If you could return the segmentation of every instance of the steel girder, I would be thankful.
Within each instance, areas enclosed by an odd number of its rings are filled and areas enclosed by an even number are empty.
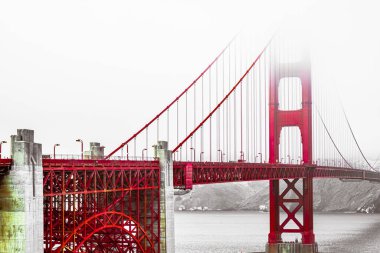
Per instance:
[[[43,159],[44,178],[43,182],[44,198],[44,234],[45,252],[159,252],[160,207],[159,202],[160,173],[158,161],[113,161],[79,160],[57,160]]]
[[[186,188],[185,181],[190,179],[185,175],[191,175],[192,184],[207,184],[233,182],[267,180],[306,178],[308,175],[314,178],[328,178],[351,179],[359,179],[371,181],[380,181],[380,173],[370,171],[347,168],[339,167],[334,167],[302,165],[280,164],[239,163],[226,163],[196,162],[174,162],[174,187],[181,189]],[[192,170],[191,174],[185,170],[191,165]],[[191,185],[188,181],[187,185]]]

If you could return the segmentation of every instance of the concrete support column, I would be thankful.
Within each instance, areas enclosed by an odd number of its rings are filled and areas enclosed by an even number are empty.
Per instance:
[[[84,159],[103,159],[104,157],[104,146],[101,146],[99,142],[90,142],[89,146],[89,150],[88,151],[84,151]]]
[[[168,143],[165,141],[159,141],[156,149],[157,157],[159,158],[159,162],[161,170],[160,195],[160,253],[175,253],[174,222],[174,198],[173,175],[173,167],[172,152],[168,150]]]
[[[0,253],[43,253],[43,180],[42,157],[42,148],[41,144],[34,143],[34,131],[25,129],[17,129],[17,135],[11,135],[11,156],[13,160],[13,164],[9,174],[0,178]]]

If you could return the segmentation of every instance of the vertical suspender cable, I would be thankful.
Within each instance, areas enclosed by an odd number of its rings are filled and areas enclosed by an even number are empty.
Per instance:
[[[202,114],[201,114],[202,116],[202,120],[204,117],[204,85],[203,78],[202,76],[201,83],[201,101],[202,99],[201,106]],[[203,125],[201,128],[201,146],[200,161],[202,161],[202,156],[204,152],[204,136]]]
[[[188,92],[186,92],[185,97],[185,137],[188,133]],[[186,141],[185,146],[185,158],[187,162],[188,160],[188,144]]]

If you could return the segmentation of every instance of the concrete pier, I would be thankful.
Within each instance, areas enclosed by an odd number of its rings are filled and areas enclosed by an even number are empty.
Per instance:
[[[42,148],[41,144],[34,143],[34,131],[25,129],[17,129],[17,135],[11,135],[11,156],[13,160],[13,165],[8,175],[5,175],[0,178],[0,253],[43,253],[43,180],[42,157]]]
[[[160,194],[160,253],[175,253],[174,224],[174,198],[173,175],[173,167],[172,152],[168,150],[168,143],[165,141],[159,141],[157,146],[155,146],[156,150],[157,157],[159,158],[159,162],[161,171]]]
[[[99,142],[90,142],[89,145],[89,150],[84,152],[84,159],[103,159],[104,157],[104,146],[101,146]]]
[[[266,247],[266,253],[318,253],[318,248],[317,244],[304,244],[296,242],[283,242],[285,243],[267,244]]]

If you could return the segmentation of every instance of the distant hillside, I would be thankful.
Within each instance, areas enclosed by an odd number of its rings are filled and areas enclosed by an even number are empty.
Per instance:
[[[196,186],[190,193],[180,196],[175,196],[175,207],[177,211],[180,208],[185,208],[186,210],[193,209],[200,207],[206,207],[210,210],[258,210],[260,205],[268,205],[268,182],[261,181],[249,182],[220,184]],[[354,212],[358,211],[367,212],[380,212],[380,184],[365,181],[359,182],[342,182],[337,179],[316,179],[314,182],[314,208],[316,211],[329,212]]]

